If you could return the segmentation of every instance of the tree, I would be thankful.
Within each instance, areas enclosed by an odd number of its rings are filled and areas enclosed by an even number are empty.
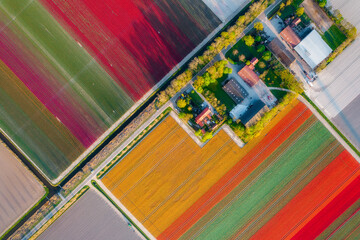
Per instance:
[[[246,62],[246,66],[247,64],[249,66],[251,63],[248,59]]]
[[[202,140],[205,141],[206,141],[212,138],[213,136],[214,135],[210,132],[206,132],[203,137]]]
[[[202,134],[201,129],[200,129],[196,131],[195,134],[197,136],[201,136]]]
[[[187,105],[187,103],[185,99],[179,99],[177,102],[177,106],[180,108],[185,108]]]
[[[265,46],[264,45],[260,45],[257,49],[257,52],[260,53],[264,52],[265,50]]]
[[[245,43],[245,45],[249,46],[249,47],[253,45],[255,41],[253,37],[250,35],[246,35],[248,36],[244,36],[243,39]]]
[[[258,31],[263,31],[264,27],[262,23],[261,22],[257,22],[254,24],[254,28]]]
[[[239,56],[239,61],[244,62],[246,60],[246,56],[243,54]]]
[[[298,8],[296,11],[296,15],[299,17],[303,15],[304,13],[304,8],[302,7]]]
[[[263,57],[263,60],[268,61],[272,60],[271,59],[271,52],[270,51],[266,51],[263,55],[262,59]]]
[[[233,55],[235,56],[239,54],[239,51],[236,49],[235,48],[232,52]]]
[[[262,41],[262,37],[259,35],[255,37],[255,41],[257,42],[261,42]]]
[[[259,68],[263,69],[264,67],[265,69],[266,65],[264,62],[260,61],[258,64]]]
[[[167,95],[165,91],[161,91],[158,96],[158,101],[159,99],[160,104],[164,104],[165,103],[169,100],[169,96]]]
[[[318,3],[321,8],[322,6],[322,8],[326,6],[327,2],[327,0],[317,0]]]

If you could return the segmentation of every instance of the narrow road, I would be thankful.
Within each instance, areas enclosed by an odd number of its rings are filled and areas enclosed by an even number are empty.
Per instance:
[[[345,141],[333,128],[327,121],[303,96],[299,95],[298,95],[298,99],[308,107],[312,112],[319,120],[330,132],[351,155],[360,163],[360,156],[357,155],[354,151]],[[288,89],[286,89],[275,87],[269,87],[270,90],[277,90],[284,91],[296,94],[298,93],[296,93]]]

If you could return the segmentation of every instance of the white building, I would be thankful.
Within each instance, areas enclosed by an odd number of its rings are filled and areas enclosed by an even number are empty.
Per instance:
[[[309,34],[294,48],[297,53],[304,59],[309,66],[313,69],[325,59],[332,51],[332,50],[322,38],[320,34],[315,30],[314,30]]]

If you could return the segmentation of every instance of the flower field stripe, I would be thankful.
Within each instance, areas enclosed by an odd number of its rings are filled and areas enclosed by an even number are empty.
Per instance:
[[[258,144],[265,146],[260,152],[257,149],[247,148],[252,145],[247,145],[242,149],[243,157],[232,169],[205,194],[195,203],[167,229],[159,236],[159,239],[177,239],[199,219],[207,212],[240,182],[247,176],[265,159],[290,135],[312,114],[302,103],[298,103],[283,119],[282,118]]]
[[[354,180],[340,193],[324,208],[295,235],[292,239],[314,239],[323,231],[338,217],[349,207],[356,201],[360,198],[360,176],[359,176]]]
[[[286,185],[295,177],[297,172],[301,171],[313,161],[316,157],[332,140],[329,133],[322,126],[319,122],[314,123],[310,122],[303,124],[306,128],[293,134],[292,141],[287,140],[284,144],[289,145],[281,151],[276,151],[264,162],[248,177],[241,183],[206,215],[201,219],[186,233],[180,239],[194,238],[205,239],[212,239],[216,236],[221,236],[226,239],[230,237],[240,228],[246,224],[253,215],[263,207]],[[319,139],[326,139],[326,141],[319,141]]]
[[[348,223],[353,217],[357,215],[357,214],[360,210],[360,199],[359,199],[352,205],[332,223],[315,239],[330,239],[338,230],[346,228],[345,231],[348,230],[348,232],[352,230],[352,229],[349,230],[348,228],[343,226],[349,226]]]
[[[0,99],[2,103],[0,119],[0,127],[6,132],[9,137],[14,140],[21,149],[26,152],[33,162],[45,172],[49,172],[53,176],[64,170],[71,161],[83,152],[84,148],[81,143],[77,140],[65,126],[58,121],[26,87],[4,63],[0,60]],[[47,160],[46,164],[41,161],[43,152],[48,152]],[[15,131],[12,129],[21,129],[21,131]],[[52,155],[51,152],[56,153],[56,155]]]
[[[162,152],[157,149],[167,140],[176,133],[180,126],[174,121],[168,121],[167,117],[160,125],[156,127],[156,132],[157,138],[153,137],[154,133],[150,133],[150,136],[142,140],[136,147],[138,151],[131,151],[125,156],[131,160],[131,162],[127,163],[127,169],[123,168],[117,168],[104,176],[103,180],[110,183],[106,187],[111,191],[115,190],[126,178],[145,162],[151,154],[153,154],[155,151]],[[149,148],[150,144],[154,144],[152,148]]]
[[[128,94],[130,94],[133,99],[140,99],[142,96],[141,92],[135,90],[135,89],[148,88],[149,83],[142,81],[138,83],[134,81],[128,81],[128,79],[146,79],[149,74],[146,70],[141,68],[133,56],[122,44],[101,22],[97,21],[93,13],[87,9],[86,5],[81,1],[70,2],[66,5],[52,0],[40,0],[43,4],[51,12],[67,31],[69,31],[78,42],[86,48],[88,52],[92,54],[99,62],[101,62],[104,68]],[[88,21],[84,21],[84,19],[92,19],[90,26]],[[125,62],[122,58],[126,58]]]
[[[13,71],[34,94],[49,110],[54,116],[60,119],[62,123],[66,125],[69,130],[81,141],[83,145],[87,145],[87,142],[91,142],[95,140],[95,137],[90,136],[86,137],[87,130],[83,128],[88,124],[82,121],[86,115],[79,105],[78,109],[74,104],[70,102],[71,96],[65,92],[57,92],[56,88],[58,87],[55,79],[51,77],[49,73],[46,73],[46,70],[40,70],[36,65],[40,65],[33,55],[28,54],[24,52],[20,52],[17,46],[14,46],[14,38],[8,38],[9,34],[6,36],[0,33],[0,59],[5,62],[8,67]],[[57,98],[51,98],[48,96],[57,96]],[[45,72],[43,75],[42,71]]]
[[[122,204],[156,237],[166,229],[227,173],[246,153],[223,131],[219,131],[206,145],[201,148],[193,141],[183,129],[179,128],[173,133],[173,123],[178,124],[169,116],[115,166],[102,180],[106,187],[110,189],[116,198],[121,200]],[[175,135],[167,138],[166,135]],[[280,112],[279,116],[284,115]]]
[[[34,141],[30,142],[31,137],[16,137],[17,125],[13,124],[3,127],[4,131],[39,168],[49,179],[59,181],[58,177],[63,175],[64,171],[71,171],[68,167],[82,155],[86,149],[92,146],[98,138],[104,134],[134,103],[124,91],[84,48],[63,29],[38,1],[16,0],[2,0],[0,7],[0,59],[32,93],[43,106],[52,116],[58,122],[56,126],[62,125],[63,133],[54,134],[52,130],[48,127],[40,133],[46,138],[48,133],[50,139],[48,148],[37,146]],[[19,122],[20,115],[12,114],[6,122]],[[68,135],[68,144],[58,137],[62,134]],[[44,121],[48,118],[42,114],[43,119],[37,121]],[[55,137],[61,142],[60,145],[55,141]],[[21,108],[16,110],[26,112]]]
[[[288,203],[309,183],[335,158],[343,151],[343,147],[334,138],[333,142],[326,147],[323,152],[320,153],[313,162],[306,167],[303,171],[299,172],[295,178],[287,185],[260,211],[255,214],[252,218],[244,227],[239,229],[236,234],[234,234],[230,239],[249,239],[253,235],[284,207]]]
[[[331,239],[355,239],[357,238],[355,236],[360,234],[359,227],[360,229],[360,208],[356,208],[358,209],[342,224],[333,232],[331,234],[326,240]],[[353,237],[351,238],[351,234]]]
[[[196,45],[198,44],[221,23],[220,19],[206,6],[202,0],[161,0],[155,0],[154,2],[161,8],[181,31]],[[197,9],[206,9],[206,11],[200,11]]]
[[[211,24],[211,31],[204,34],[201,25],[194,21],[194,17],[186,12],[185,8],[181,8],[172,15],[160,8],[159,5],[164,6],[168,2],[164,0],[153,1],[145,0],[107,0],[99,1],[69,0],[65,1],[55,0],[40,0],[43,4],[74,37],[82,45],[101,63],[108,73],[134,100],[138,100],[163,77],[215,28],[220,24],[219,19],[215,24]],[[211,22],[214,15],[201,0],[197,0],[192,4],[199,8],[193,12],[202,15],[204,22]],[[196,36],[194,41],[190,40],[189,30]],[[182,19],[183,21],[172,22],[175,19]],[[187,31],[183,31],[185,27]]]
[[[338,156],[317,176],[303,189],[283,208],[260,229],[251,239],[274,239],[292,238],[289,235],[293,233],[297,228],[301,230],[301,224],[315,211],[328,200],[333,198],[339,190],[340,191],[349,184],[352,180],[356,178],[359,173],[355,159],[349,159],[350,154],[346,151],[344,151]],[[299,206],[303,206],[300,209]]]

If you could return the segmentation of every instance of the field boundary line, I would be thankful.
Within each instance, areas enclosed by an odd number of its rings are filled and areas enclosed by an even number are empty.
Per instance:
[[[284,154],[288,152],[290,148],[298,142],[300,138],[302,138],[316,123],[316,122],[312,124],[311,124],[306,131],[305,131],[291,144],[278,156],[277,156],[275,160],[268,165],[265,169],[248,184],[227,204],[210,219],[194,236],[197,237],[207,228],[209,224],[210,224],[221,214],[225,211],[241,196],[252,186],[280,159]]]
[[[145,123],[141,125],[138,129],[143,129],[138,133],[135,131],[127,140],[131,139],[133,140],[126,144],[126,139],[115,151],[114,149],[113,153],[118,152],[116,156],[112,158],[112,160],[102,168],[101,169],[97,175],[97,178],[100,180],[110,171],[126,156],[149,134],[163,121],[168,117],[169,113],[172,110],[169,106],[162,111],[159,110],[158,112],[154,114],[155,118],[155,119],[148,124]],[[135,138],[140,137],[139,140]],[[156,123],[152,126],[150,126],[154,123]],[[143,137],[141,134],[144,133]],[[151,127],[148,129],[146,128]],[[129,148],[126,150],[124,149]],[[126,151],[123,153],[121,152]]]
[[[90,188],[88,185],[86,185],[78,192],[54,214],[49,218],[51,219],[47,219],[48,217],[43,218],[41,222],[43,222],[42,226],[35,230],[33,230],[37,227],[35,227],[22,239],[27,239],[34,240],[38,237],[56,221],[63,214],[85,194]],[[31,234],[33,232],[31,231],[36,231],[32,235]],[[30,233],[31,236],[28,236]]]
[[[272,141],[258,152],[248,163],[244,165],[245,166],[239,170],[241,171],[237,171],[236,175],[235,175],[230,179],[210,198],[195,212],[193,214],[191,218],[187,218],[189,219],[180,226],[181,227],[182,227],[195,217],[198,212],[202,210],[205,206],[215,198],[238,177],[238,175],[248,168],[251,163],[257,159],[259,155],[260,155],[272,144],[297,120],[307,111],[306,107],[299,115],[284,128],[282,130]],[[173,232],[169,237],[171,238],[174,234],[178,232],[180,230],[178,227],[178,230]]]
[[[148,220],[151,216],[157,212],[157,210],[176,194],[181,188],[185,185],[202,169],[212,160],[218,156],[219,152],[226,148],[228,143],[231,142],[231,139],[230,139],[222,145],[220,149],[219,147],[218,150],[213,154],[201,165],[184,181],[169,195],[168,195],[166,199],[155,208],[143,221],[144,222]]]
[[[337,187],[326,196],[324,196],[323,200],[316,205],[311,211],[307,212],[307,214],[291,229],[281,238],[284,239],[288,238],[289,235],[293,234],[294,231],[312,214],[321,207],[324,203],[330,199],[333,194],[343,187],[345,183],[355,176],[359,171],[360,170],[360,166],[359,166],[343,181],[337,185]],[[336,197],[335,195],[334,197]]]
[[[162,157],[159,161],[157,161],[155,165],[151,166],[153,167],[147,171],[138,181],[133,184],[131,188],[128,189],[120,199],[120,201],[136,187],[137,187],[138,183],[139,185],[141,181],[148,176],[162,163],[166,160],[169,155],[185,142],[189,137],[190,136],[187,136],[181,140],[178,144],[168,151],[166,155]]]
[[[137,222],[141,224],[132,214],[126,207],[122,205],[120,201],[117,198],[113,199],[101,185],[103,185],[102,183],[95,180],[91,180],[91,184],[102,194],[106,197],[109,202],[115,206],[120,213],[142,234],[144,238],[148,240],[152,239],[155,240],[155,237],[151,235],[151,234],[143,225],[142,228],[137,225]]]
[[[235,237],[234,235],[231,239],[241,239],[241,235],[242,237],[249,229],[250,228],[259,222],[263,217],[265,215],[275,207],[282,199],[286,197],[289,192],[291,191],[305,179],[317,166],[323,162],[328,155],[332,153],[335,149],[341,145],[341,144],[334,139],[335,145],[330,149],[317,161],[314,164],[310,163],[311,168],[306,171],[295,183],[291,184],[291,187],[289,188],[280,196],[274,201],[271,204],[258,218],[254,220],[247,224],[249,226],[245,226],[245,229],[237,233]]]
[[[144,157],[140,159],[135,166],[131,168],[131,169],[126,175],[122,176],[110,190],[112,191],[113,190],[125,180],[132,173],[139,167],[140,167],[149,156],[161,146],[164,141],[165,141],[170,137],[174,135],[179,128],[179,126],[175,126],[173,130],[166,135],[166,137],[161,140],[155,147],[150,149],[150,150]],[[138,141],[130,151],[125,155],[120,158],[123,159],[136,147],[136,146],[142,142],[143,138],[142,139]],[[151,132],[157,128],[155,126],[151,131]]]
[[[337,231],[342,229],[345,224],[359,213],[360,209],[359,207],[355,212],[350,215],[342,224],[329,234],[329,236],[325,239],[328,240],[332,238],[332,237]],[[349,236],[352,232],[348,235]],[[353,229],[356,230],[356,229],[357,228]]]

